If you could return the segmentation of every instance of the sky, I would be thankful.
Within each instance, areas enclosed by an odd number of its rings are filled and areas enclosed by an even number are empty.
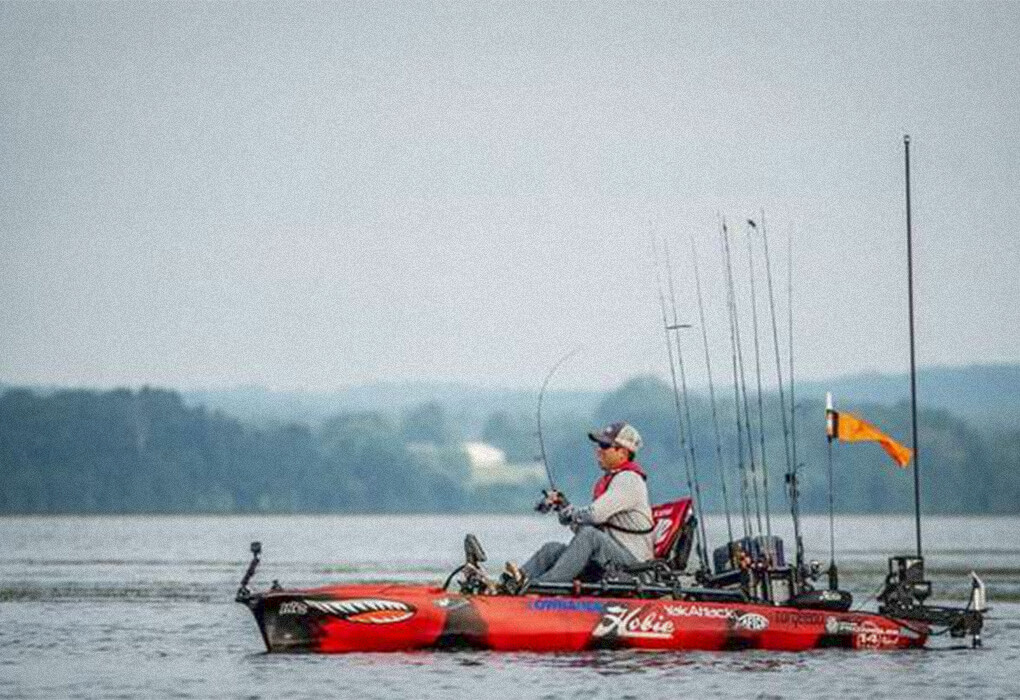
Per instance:
[[[704,289],[709,347],[718,381],[731,359],[719,220],[731,230],[737,306],[748,363],[753,349],[748,245],[753,251],[762,364],[774,363],[762,238],[748,236],[747,217],[764,218],[784,349],[788,240],[792,245],[794,335],[798,378],[908,370],[904,134],[910,134],[918,365],[1020,362],[1020,246],[1016,230],[1020,215],[1020,3],[475,3],[205,3],[1,2],[0,9],[0,382],[101,387],[155,385],[189,389],[249,385],[322,391],[370,382],[455,381],[498,387],[536,388],[559,357],[581,347],[556,375],[557,388],[611,388],[633,375],[669,373],[655,270],[666,284],[664,253],[653,254],[653,239],[668,246],[679,320],[695,324],[681,340],[690,382],[704,383],[705,367],[693,278],[694,249]]]

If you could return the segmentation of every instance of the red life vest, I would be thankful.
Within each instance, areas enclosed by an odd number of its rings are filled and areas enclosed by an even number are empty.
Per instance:
[[[628,461],[616,469],[603,475],[594,485],[593,494],[593,499],[596,499],[603,495],[608,488],[612,480],[619,474],[625,471],[629,471],[637,473],[643,479],[647,482],[647,476],[643,471],[639,464],[633,461]]]

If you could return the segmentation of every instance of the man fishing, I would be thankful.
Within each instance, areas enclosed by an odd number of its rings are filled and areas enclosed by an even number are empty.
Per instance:
[[[592,564],[603,570],[609,565],[625,565],[651,560],[654,556],[652,531],[654,527],[645,474],[634,459],[643,442],[637,430],[625,422],[615,422],[596,433],[589,433],[589,439],[596,444],[596,460],[604,473],[594,485],[592,504],[582,508],[573,507],[562,494],[554,490],[548,491],[540,509],[557,511],[561,523],[570,527],[574,535],[568,546],[558,542],[545,543],[521,568],[508,561],[502,584],[510,592],[522,591],[529,581],[548,583],[571,582]]]

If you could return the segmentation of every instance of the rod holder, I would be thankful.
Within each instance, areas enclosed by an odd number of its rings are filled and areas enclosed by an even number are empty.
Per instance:
[[[248,603],[252,597],[252,594],[248,587],[248,584],[254,575],[257,568],[260,562],[261,546],[260,542],[256,541],[251,543],[250,548],[252,555],[252,559],[240,583],[237,593],[235,597],[235,601],[241,603]]]

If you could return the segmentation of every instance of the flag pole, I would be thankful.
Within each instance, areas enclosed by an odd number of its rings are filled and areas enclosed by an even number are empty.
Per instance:
[[[920,463],[918,445],[917,404],[914,304],[913,283],[911,210],[910,171],[910,135],[904,134],[906,213],[908,280],[910,355],[911,410],[912,432],[912,446],[914,462],[914,490],[917,557],[922,558],[921,522],[920,511]]]
[[[837,434],[836,422],[838,419],[833,408],[832,393],[826,392],[826,421],[828,472],[828,496],[830,540],[830,566],[828,572],[829,586],[830,590],[838,590],[838,574],[834,552],[834,489],[833,466],[833,441]]]

